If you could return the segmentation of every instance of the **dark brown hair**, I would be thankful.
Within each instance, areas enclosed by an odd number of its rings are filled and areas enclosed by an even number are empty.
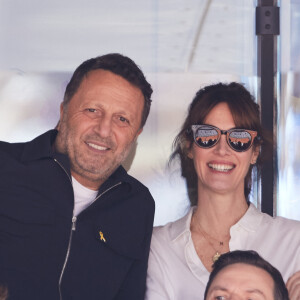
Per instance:
[[[140,68],[136,65],[134,61],[127,57],[117,53],[112,53],[108,54],[89,59],[82,63],[74,72],[71,79],[66,88],[65,94],[64,96],[63,105],[66,106],[72,98],[77,91],[82,81],[89,72],[100,69],[106,70],[111,72],[122,77],[130,83],[140,89],[144,97],[144,106],[142,114],[141,129],[145,124],[150,111],[152,90],[151,85],[147,81],[143,73]]]
[[[273,294],[274,296],[274,300],[288,300],[289,298],[287,289],[281,274],[278,270],[265,260],[256,252],[251,250],[245,251],[239,250],[229,252],[222,255],[220,257],[213,265],[213,269],[210,275],[209,280],[207,284],[204,296],[204,299],[206,299],[208,291],[213,281],[219,272],[228,266],[233,264],[240,263],[251,265],[260,268],[264,270],[272,277],[274,284]]]
[[[203,124],[206,117],[213,108],[218,104],[223,102],[228,104],[230,110],[237,128],[251,129],[257,131],[259,137],[254,139],[253,148],[267,143],[270,148],[268,135],[264,131],[261,126],[259,106],[255,101],[253,97],[244,86],[235,82],[227,84],[221,83],[206,86],[198,91],[189,107],[187,116],[178,135],[176,137],[173,144],[173,152],[170,159],[170,163],[174,158],[179,158],[181,165],[181,174],[186,180],[189,198],[192,205],[196,205],[198,196],[197,185],[197,176],[192,159],[187,155],[193,144],[193,136],[190,129],[193,124]],[[251,190],[252,180],[252,170],[255,165],[251,165],[245,178],[244,191],[245,198],[249,203],[249,195]],[[260,152],[255,166],[259,176],[262,163],[262,155]]]

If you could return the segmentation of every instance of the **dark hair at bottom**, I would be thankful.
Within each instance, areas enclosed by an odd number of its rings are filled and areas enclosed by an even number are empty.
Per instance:
[[[250,250],[238,250],[230,252],[221,255],[220,257],[213,265],[213,269],[209,277],[209,280],[207,284],[204,296],[204,300],[206,299],[208,291],[212,283],[219,272],[226,267],[233,264],[240,263],[251,265],[262,269],[266,271],[272,278],[274,282],[274,291],[273,289],[274,300],[289,300],[288,292],[285,284],[281,274],[278,270],[260,256],[256,251]]]

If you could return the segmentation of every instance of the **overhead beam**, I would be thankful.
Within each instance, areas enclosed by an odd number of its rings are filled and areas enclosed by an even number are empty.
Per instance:
[[[197,29],[190,53],[187,64],[186,69],[187,72],[190,68],[193,62],[195,54],[198,44],[201,33],[203,29],[204,24],[206,20],[207,15],[211,4],[212,0],[207,0],[205,4],[204,9],[200,18],[199,21]]]

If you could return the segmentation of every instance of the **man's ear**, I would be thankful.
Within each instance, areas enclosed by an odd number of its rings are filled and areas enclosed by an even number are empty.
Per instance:
[[[138,136],[142,133],[143,129],[144,128],[140,128],[138,132],[137,131],[137,136]]]
[[[58,130],[60,129],[60,125],[61,121],[63,118],[64,110],[64,106],[62,102],[60,105],[60,118],[58,123],[55,128]]]

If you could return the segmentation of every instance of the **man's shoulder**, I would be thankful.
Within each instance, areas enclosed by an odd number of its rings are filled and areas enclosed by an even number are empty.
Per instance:
[[[126,172],[126,179],[128,182],[129,183],[137,189],[138,189],[147,193],[151,193],[150,192],[147,186],[145,185],[140,181],[136,178],[130,175]]]
[[[141,192],[151,195],[149,190],[144,184],[134,177],[128,174],[124,167],[123,166],[119,166],[110,177],[107,181],[106,184],[109,185],[113,182],[117,182],[121,181],[129,184],[133,190],[134,191]]]
[[[20,157],[23,151],[26,144],[26,142],[18,143],[14,143],[2,141],[0,141],[0,158],[4,158],[8,156],[17,158]]]
[[[0,141],[0,157],[3,158],[8,157],[12,157],[18,160],[24,158],[24,154],[26,158],[26,154],[27,152],[30,156],[31,155],[43,148],[48,144],[49,145],[51,144],[56,135],[56,130],[49,130],[30,141],[22,142],[12,142]]]
[[[118,201],[121,199],[126,200],[126,205],[131,208],[133,207],[141,212],[148,212],[152,214],[154,210],[155,206],[154,200],[148,188],[142,183],[138,180],[127,173],[123,166],[119,166],[109,178],[102,184],[100,188],[99,193],[100,194],[107,190],[111,190],[111,187],[118,186],[113,197]],[[124,203],[122,201],[118,203]]]
[[[126,180],[130,185],[132,189],[133,194],[137,194],[139,199],[139,202],[143,205],[147,204],[148,209],[150,209],[154,211],[155,207],[155,203],[150,191],[147,186],[134,177],[126,173]]]

